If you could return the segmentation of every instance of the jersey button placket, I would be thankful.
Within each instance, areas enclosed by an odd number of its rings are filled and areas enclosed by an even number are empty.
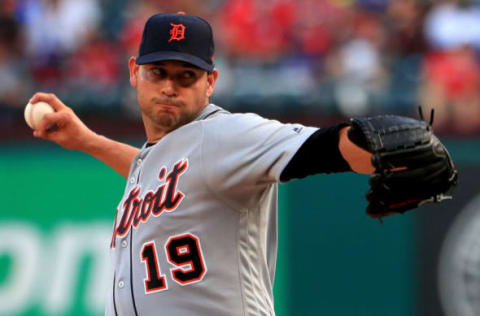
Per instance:
[[[138,158],[136,161],[136,166],[131,178],[129,180],[130,184],[133,185],[136,183],[138,183],[138,180],[141,168],[141,165],[143,161],[142,158]]]
[[[122,287],[123,289],[125,285],[124,281],[119,281],[118,283],[118,287],[122,289]]]

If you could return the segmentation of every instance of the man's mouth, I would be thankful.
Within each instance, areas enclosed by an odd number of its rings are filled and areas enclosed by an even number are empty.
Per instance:
[[[179,107],[183,104],[181,103],[183,102],[170,100],[159,99],[155,99],[153,100],[155,104],[165,107]]]

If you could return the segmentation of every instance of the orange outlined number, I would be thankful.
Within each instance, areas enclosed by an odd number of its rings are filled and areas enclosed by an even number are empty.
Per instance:
[[[142,246],[141,257],[143,262],[144,260],[146,267],[146,271],[147,277],[144,281],[145,288],[145,292],[148,293],[158,292],[167,289],[167,284],[164,275],[160,275],[160,269],[158,263],[157,254],[155,245],[153,241],[146,243]]]
[[[190,233],[174,236],[168,239],[165,245],[165,250],[168,262],[174,266],[170,270],[172,279],[182,286],[192,284],[201,281],[204,277],[207,271],[200,244],[198,237]],[[164,275],[161,274],[156,248],[154,241],[151,241],[144,244],[141,251],[141,259],[145,264],[147,277],[144,280],[145,292],[146,294],[163,291],[168,289],[167,283]]]
[[[199,239],[192,234],[181,235],[172,237],[167,241],[166,250],[168,261],[176,267],[171,269],[172,279],[181,285],[185,285],[201,281],[206,273],[206,265],[205,265],[200,245]]]

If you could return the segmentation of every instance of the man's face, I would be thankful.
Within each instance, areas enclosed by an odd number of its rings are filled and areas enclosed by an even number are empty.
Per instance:
[[[149,141],[156,141],[169,132],[195,119],[206,105],[213,91],[218,74],[216,70],[210,74],[198,68],[187,63],[176,61],[165,61],[152,64],[137,65],[133,56],[129,62],[131,85],[136,88],[138,101]]]

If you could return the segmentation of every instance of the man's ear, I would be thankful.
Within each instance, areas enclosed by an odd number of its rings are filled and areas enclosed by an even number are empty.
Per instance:
[[[207,83],[208,87],[207,88],[207,97],[210,97],[213,93],[216,81],[218,77],[218,70],[216,69],[214,69],[212,73],[208,74],[207,75]]]
[[[128,63],[129,69],[129,77],[130,85],[135,88],[136,88],[137,84],[137,78],[139,69],[139,65],[136,64],[136,58],[132,56],[132,58],[131,56]]]

